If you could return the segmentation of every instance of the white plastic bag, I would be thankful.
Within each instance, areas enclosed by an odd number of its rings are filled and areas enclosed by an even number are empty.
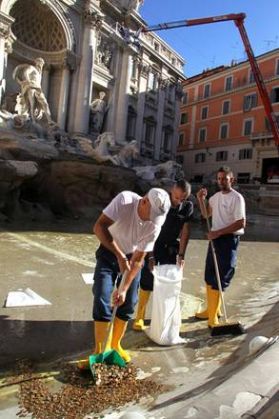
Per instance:
[[[155,267],[153,272],[154,276],[154,288],[152,298],[151,325],[145,331],[151,340],[160,345],[173,345],[186,342],[179,335],[181,322],[180,301],[179,296],[181,288],[182,274],[183,274],[182,269],[175,265],[161,265]]]

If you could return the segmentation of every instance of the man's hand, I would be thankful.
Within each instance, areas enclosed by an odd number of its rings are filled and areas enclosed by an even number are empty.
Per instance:
[[[208,240],[213,240],[221,236],[220,235],[218,232],[218,231],[210,231],[207,235]]]
[[[185,260],[184,262],[184,257],[180,255],[177,255],[176,260],[176,264],[181,268],[185,267],[184,266]]]
[[[131,269],[129,261],[125,255],[120,255],[118,256],[117,257],[118,264],[119,266],[120,272],[122,275],[125,271],[125,270],[129,271]]]
[[[148,269],[152,272],[154,268],[155,264],[155,260],[154,257],[149,257],[148,262]]]
[[[117,306],[120,306],[125,302],[126,296],[127,291],[122,290],[120,294],[117,288],[113,293],[112,300],[113,300],[113,304]]]
[[[205,188],[201,188],[197,193],[197,198],[200,200],[205,200],[205,199],[207,195],[207,189]]]

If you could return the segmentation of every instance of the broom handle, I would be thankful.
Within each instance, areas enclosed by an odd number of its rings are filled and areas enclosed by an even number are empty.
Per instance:
[[[105,352],[105,348],[106,348],[109,341],[109,338],[112,331],[114,320],[116,316],[117,308],[118,310],[118,305],[115,305],[113,309],[112,315],[109,328],[104,342],[103,352]],[[119,290],[119,292],[121,292],[126,278],[128,273],[127,269],[123,274],[118,288]],[[115,290],[117,287],[115,284]],[[116,284],[117,284],[117,279],[115,283]]]
[[[217,258],[213,240],[210,240],[210,242],[213,258],[215,270],[216,277],[220,295],[221,299],[222,307],[224,314],[225,322],[227,322],[227,316],[225,302],[224,298],[224,294],[222,290],[222,286],[220,276]],[[211,230],[208,214],[207,209],[205,204],[205,200],[202,200],[205,213],[208,232],[212,231]]]

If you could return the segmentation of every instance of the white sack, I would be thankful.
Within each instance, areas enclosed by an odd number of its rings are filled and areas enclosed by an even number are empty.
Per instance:
[[[186,342],[179,335],[181,322],[180,301],[179,296],[181,288],[181,285],[183,270],[176,265],[161,265],[155,267],[153,272],[154,276],[154,287],[152,299],[151,323],[149,328],[145,330],[150,339],[160,345],[172,345]]]

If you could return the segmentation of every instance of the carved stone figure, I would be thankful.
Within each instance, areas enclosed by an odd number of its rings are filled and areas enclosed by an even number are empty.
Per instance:
[[[114,158],[115,164],[125,167],[132,167],[133,165],[133,161],[138,158],[139,154],[139,151],[136,140],[132,140],[134,141],[129,142],[122,146],[120,150],[117,155],[113,156]]]
[[[94,153],[95,154],[98,161],[111,161],[113,164],[117,164],[115,158],[111,155],[110,151],[111,147],[115,147],[115,142],[114,138],[113,133],[109,132],[104,132],[98,136],[95,142]]]
[[[131,12],[133,10],[134,10],[138,11],[141,6],[143,5],[144,1],[145,0],[128,0],[127,2],[126,0],[127,6],[126,6],[128,10],[129,11]]]
[[[49,125],[55,124],[54,123],[51,118],[49,106],[41,87],[42,76],[42,72],[44,64],[44,60],[41,58],[35,58],[35,65],[21,64],[16,67],[13,73],[13,78],[17,81],[21,88],[21,92],[17,95],[17,103],[15,109],[18,114],[22,116],[29,116],[34,123],[45,115]]]
[[[104,118],[106,113],[108,109],[108,106],[104,99],[107,93],[103,92],[99,92],[99,98],[94,99],[91,104],[90,109],[91,109],[90,128],[90,132],[92,132],[101,133],[103,126]]]
[[[175,180],[183,176],[184,174],[182,170],[182,166],[176,161],[171,160],[154,166],[141,166],[133,167],[137,174],[140,178],[145,180],[152,181],[156,179],[166,179]]]
[[[156,166],[155,177],[158,178],[167,178],[173,180],[174,180],[182,175],[182,169],[180,164],[175,161],[171,160],[170,160],[163,163],[161,163]]]

